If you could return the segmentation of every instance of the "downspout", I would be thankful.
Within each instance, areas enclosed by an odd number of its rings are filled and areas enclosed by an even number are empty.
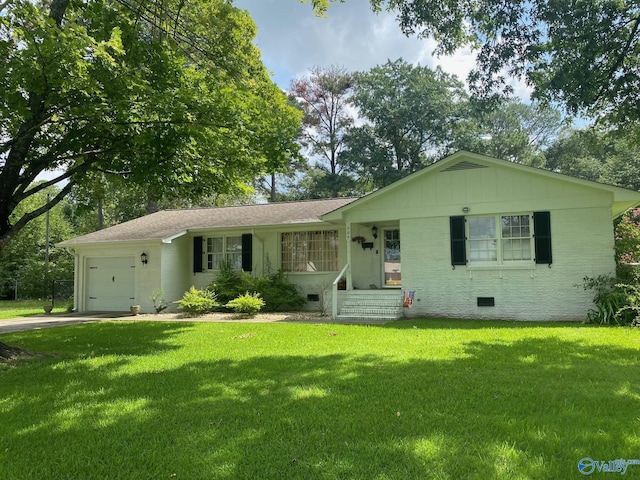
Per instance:
[[[79,312],[81,307],[81,302],[80,287],[81,280],[82,278],[80,266],[81,262],[79,253],[74,248],[74,295],[74,303],[73,307],[75,312]]]
[[[264,260],[265,252],[264,239],[259,236],[255,233],[255,228],[251,228],[251,233],[253,237],[259,240],[261,247],[260,265],[259,269],[260,273],[260,277],[265,275],[264,268]]]

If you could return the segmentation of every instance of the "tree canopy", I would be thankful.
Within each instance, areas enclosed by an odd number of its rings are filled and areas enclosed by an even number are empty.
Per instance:
[[[356,74],[351,102],[357,109],[359,115],[365,122],[363,126],[351,128],[345,142],[347,148],[342,155],[359,178],[370,181],[373,187],[379,188],[415,171],[436,160],[450,140],[467,104],[467,97],[462,84],[457,78],[444,72],[439,67],[434,70],[427,67],[411,65],[401,58]]]
[[[478,50],[477,66],[470,76],[470,83],[475,92],[485,95],[507,88],[507,77],[521,78],[534,88],[534,98],[561,102],[572,114],[581,113],[597,118],[604,118],[618,125],[634,124],[640,120],[640,111],[637,107],[637,100],[640,96],[640,8],[636,0],[589,0],[577,1],[555,0],[508,0],[498,2],[494,0],[370,0],[375,10],[386,9],[396,12],[398,21],[404,33],[433,38],[438,41],[437,53],[448,54],[465,45]]]
[[[272,83],[253,42],[256,27],[246,13],[221,0],[165,1],[121,0],[56,0],[46,1],[8,0],[0,4],[0,80],[4,87],[0,92],[0,249],[26,224],[61,201],[75,185],[91,181],[91,174],[119,175],[162,196],[176,198],[225,191],[266,171],[277,169],[278,160],[286,161],[298,147],[294,141],[301,115],[287,104],[286,96]],[[63,185],[50,201],[18,216],[12,216],[21,202],[54,184]],[[51,179],[37,184],[33,182],[46,172]]]

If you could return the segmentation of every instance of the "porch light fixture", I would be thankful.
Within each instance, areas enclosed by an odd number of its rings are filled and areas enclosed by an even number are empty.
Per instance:
[[[375,225],[374,225],[371,230],[372,235],[375,240],[378,236],[378,227]]]
[[[144,265],[146,265],[148,262],[148,257],[146,253],[144,252],[142,252],[141,256],[140,254],[141,263]]]
[[[466,206],[462,208],[462,210],[464,213],[468,213],[470,210],[471,209],[467,206]]]

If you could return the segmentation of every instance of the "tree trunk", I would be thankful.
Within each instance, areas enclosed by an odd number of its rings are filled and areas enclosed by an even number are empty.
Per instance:
[[[34,356],[34,354],[23,349],[18,347],[13,347],[6,344],[0,342],[0,362],[7,362],[18,359],[24,357],[30,357]]]
[[[271,175],[270,197],[270,201],[275,203],[276,199],[276,175],[274,171]]]

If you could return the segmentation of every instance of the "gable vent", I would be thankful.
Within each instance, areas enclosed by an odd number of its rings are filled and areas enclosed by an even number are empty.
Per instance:
[[[486,166],[475,163],[468,161],[461,161],[441,171],[442,172],[446,172],[464,170],[474,169],[481,168],[489,168]]]

